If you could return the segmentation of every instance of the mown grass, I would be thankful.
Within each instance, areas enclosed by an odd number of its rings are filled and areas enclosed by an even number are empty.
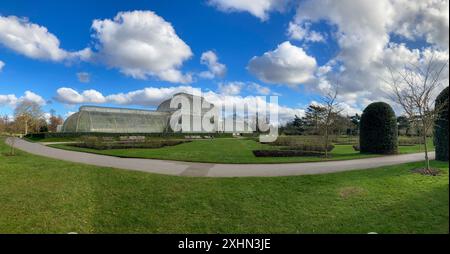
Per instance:
[[[433,167],[442,169],[441,175],[433,177],[410,173],[412,168],[420,167],[423,163],[413,163],[375,169],[323,175],[264,178],[185,178],[106,168],[66,162],[37,156],[18,151],[16,156],[3,156],[8,147],[0,141],[0,212],[0,233],[65,233],[69,232],[88,233],[365,233],[369,232],[388,233],[449,233],[449,194],[448,163],[432,162]]]
[[[380,155],[368,154],[363,154],[353,149],[352,145],[335,145],[334,150],[330,153],[331,157],[326,159],[321,157],[308,156],[296,157],[255,157],[252,150],[279,149],[276,147],[260,143],[250,139],[220,138],[221,139],[203,140],[195,140],[189,143],[155,149],[122,149],[100,150],[76,147],[65,144],[50,145],[52,147],[69,150],[93,153],[122,157],[145,158],[196,162],[219,163],[240,163],[244,164],[251,163],[283,163],[306,162],[311,162],[329,160],[345,160],[375,157]],[[423,146],[418,145],[412,146],[400,146],[398,151],[402,154],[419,152],[422,151]]]

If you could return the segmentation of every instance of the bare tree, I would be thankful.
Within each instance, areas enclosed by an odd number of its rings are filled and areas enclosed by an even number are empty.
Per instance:
[[[426,172],[431,173],[429,158],[429,153],[427,143],[427,135],[432,129],[439,114],[443,109],[443,107],[435,107],[435,98],[439,88],[443,87],[444,78],[443,75],[448,65],[448,59],[443,62],[438,61],[433,54],[431,57],[422,63],[417,64],[411,63],[400,69],[388,68],[390,75],[390,80],[386,82],[392,87],[392,99],[398,103],[402,108],[410,121],[420,130],[419,134],[422,138],[424,146],[426,168]]]
[[[18,124],[22,125],[23,127],[24,134],[27,135],[30,129],[34,128],[35,131],[39,129],[39,123],[42,118],[43,118],[43,112],[41,106],[35,102],[27,101],[21,101],[16,107],[14,111],[15,121]]]
[[[323,105],[325,109],[323,116],[321,127],[324,132],[325,157],[328,158],[328,149],[330,142],[330,134],[336,129],[339,115],[342,111],[337,100],[337,98],[339,91],[339,83],[336,82],[324,97],[321,98]]]
[[[56,132],[58,126],[63,124],[64,120],[63,119],[59,114],[57,117],[55,110],[51,109],[50,112],[50,116],[49,120],[48,129],[50,132]]]

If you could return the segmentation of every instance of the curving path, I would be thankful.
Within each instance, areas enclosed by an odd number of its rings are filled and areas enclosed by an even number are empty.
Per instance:
[[[16,138],[15,143],[16,148],[37,155],[68,161],[93,165],[162,174],[184,176],[215,177],[260,177],[283,176],[321,174],[354,170],[361,169],[367,169],[424,160],[424,154],[422,153],[389,156],[341,161],[316,162],[306,163],[268,164],[222,164],[200,163],[172,161],[149,159],[123,158],[71,151],[54,148]],[[430,155],[430,159],[434,159],[435,155],[433,151]],[[7,139],[7,144],[12,140]]]

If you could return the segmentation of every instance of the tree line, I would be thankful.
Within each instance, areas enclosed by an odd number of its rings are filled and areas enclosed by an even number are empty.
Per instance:
[[[62,125],[64,121],[60,115],[56,115],[55,110],[50,110],[49,115],[45,113],[41,106],[38,103],[30,101],[22,101],[16,105],[13,116],[4,115],[0,117],[0,134],[20,134],[27,135],[28,133],[51,132],[57,132],[57,125]]]

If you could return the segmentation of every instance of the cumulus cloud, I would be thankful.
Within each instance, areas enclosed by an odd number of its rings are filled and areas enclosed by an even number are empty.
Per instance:
[[[325,42],[325,36],[322,34],[316,31],[311,31],[310,28],[311,23],[298,24],[291,22],[290,21],[287,33],[290,39],[308,42]]]
[[[0,60],[0,71],[2,71],[2,70],[5,65],[5,63],[4,62]]]
[[[240,94],[241,90],[245,85],[245,83],[243,82],[231,82],[227,83],[219,83],[219,85],[218,89],[220,94],[227,95],[236,95]]]
[[[434,0],[415,1],[397,0],[363,1],[345,0],[339,1],[317,0],[307,0],[299,3],[296,15],[292,23],[295,27],[306,27],[315,22],[325,22],[335,30],[333,37],[339,46],[339,50],[336,56],[329,61],[322,70],[317,72],[316,86],[307,86],[317,92],[326,92],[330,85],[331,80],[338,80],[341,85],[341,99],[352,108],[360,108],[365,106],[370,102],[380,100],[387,101],[389,91],[384,80],[389,79],[386,66],[390,66],[394,68],[403,68],[406,64],[422,62],[433,55],[448,59],[448,23],[448,1]],[[393,35],[405,39],[405,42],[421,39],[426,40],[429,44],[417,49],[408,48],[407,44],[392,41]]]
[[[449,41],[449,0],[426,0],[418,1],[396,0],[391,2],[395,13],[390,29],[394,31],[393,32],[411,40],[419,38],[423,38],[429,43],[437,46],[442,50],[448,49]]]
[[[31,91],[25,91],[24,95],[18,98],[14,94],[10,94],[4,95],[0,94],[0,106],[8,106],[12,108],[13,108],[19,103],[26,101],[37,103],[37,104],[42,106],[46,104],[46,101],[39,95]]]
[[[81,93],[71,88],[62,87],[57,90],[55,98],[59,102],[67,104],[82,104],[91,103],[98,104],[109,103],[123,105],[157,106],[164,100],[169,98],[177,93],[184,92],[191,93],[194,91],[200,91],[199,89],[195,89],[189,86],[181,86],[177,87],[159,88],[150,87],[125,93],[119,93],[106,96],[99,92],[92,89],[83,91]]]
[[[283,84],[291,86],[296,86],[300,84],[304,84],[310,82],[315,79],[314,75],[317,68],[317,63],[314,57],[307,55],[302,48],[294,46],[290,42],[286,41],[281,44],[273,51],[266,52],[261,56],[256,56],[251,59],[247,67],[249,71],[261,80],[268,83]]]
[[[288,107],[273,103],[267,97],[263,96],[234,96],[219,94],[212,92],[202,93],[206,100],[218,106],[229,108],[235,107],[238,112],[242,112],[247,111],[249,115],[255,115],[257,110],[256,107],[251,107],[251,105],[258,105],[264,108],[278,111],[278,123],[284,123],[293,119],[295,115],[304,117],[305,113],[304,109]]]
[[[253,0],[249,1],[239,0],[209,0],[208,3],[213,6],[214,6],[220,10],[226,12],[248,12],[254,16],[258,17],[260,20],[264,21],[268,19],[270,11],[283,11],[284,9],[290,1],[288,0]]]
[[[225,65],[219,62],[217,55],[212,51],[207,51],[202,54],[201,59],[201,64],[205,65],[208,67],[208,71],[201,72],[199,75],[203,78],[212,79],[216,77],[218,77],[222,78],[226,75],[227,69]]]
[[[37,104],[42,106],[46,104],[46,102],[44,98],[37,94],[30,91],[26,91],[24,95],[25,96],[20,97],[18,101],[20,102],[23,101],[28,101],[37,103]]]
[[[268,94],[279,95],[275,93],[272,93],[271,89],[267,87],[254,82],[250,82],[232,81],[234,82],[220,83],[218,85],[218,93],[222,95],[227,95],[232,96],[239,95],[243,89],[246,89],[250,94],[259,95],[270,95]]]
[[[180,86],[176,87],[159,88],[150,87],[139,90],[133,91],[127,93],[123,93],[115,94],[107,96],[109,102],[121,105],[130,105],[153,106],[157,106],[163,101],[171,97],[177,93],[183,92],[187,93],[200,92],[200,89],[197,89],[190,86]]]
[[[99,92],[95,90],[92,89],[83,91],[81,94],[75,90],[71,88],[62,87],[57,90],[57,96],[54,98],[58,101],[67,104],[72,104],[95,103],[103,103],[107,102],[106,98]]]
[[[17,98],[14,94],[10,94],[4,95],[0,94],[0,106],[6,106],[4,105],[10,106],[15,105],[16,101],[17,103]]]
[[[259,95],[268,95],[272,93],[271,89],[265,86],[263,86],[257,83],[251,82],[250,82],[247,87],[249,91],[250,91]]]
[[[192,57],[192,52],[190,48],[184,41],[179,38],[171,24],[166,21],[152,11],[132,11],[130,12],[120,12],[112,19],[94,20],[92,26],[94,32],[93,36],[97,41],[96,49],[98,49],[95,58],[113,68],[117,68],[123,73],[134,78],[143,79],[154,77],[164,81],[184,83],[188,83],[192,81],[191,75],[182,73],[179,69],[185,61]]]
[[[80,72],[76,74],[79,82],[84,83],[89,83],[90,81],[90,74],[86,72]]]
[[[74,52],[67,51],[61,48],[59,39],[53,34],[48,31],[46,27],[32,23],[27,19],[14,16],[0,16],[0,44],[18,53],[33,59],[49,60],[57,62],[65,60],[71,60],[78,59],[85,60],[91,57],[91,52],[89,48]]]

